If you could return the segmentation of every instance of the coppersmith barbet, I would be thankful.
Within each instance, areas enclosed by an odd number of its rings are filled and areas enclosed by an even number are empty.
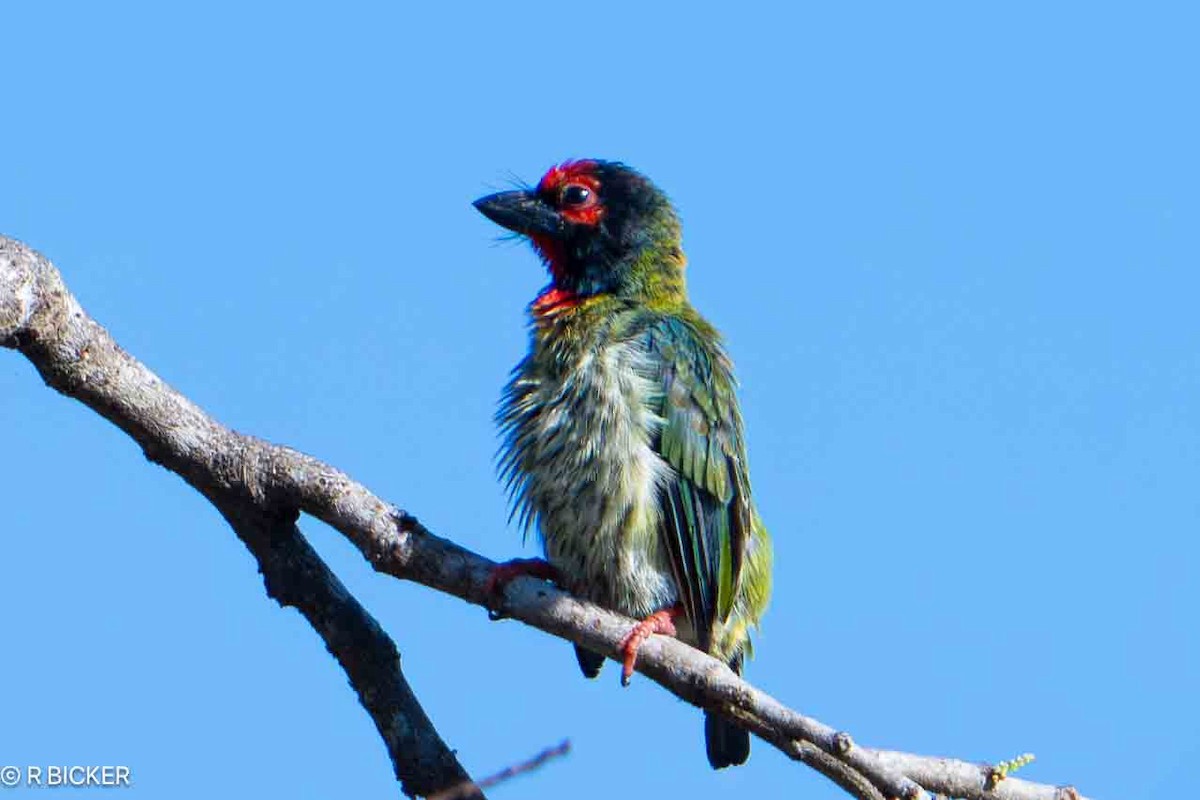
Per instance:
[[[531,347],[504,390],[498,418],[504,438],[499,464],[521,522],[538,530],[550,568],[520,561],[498,571],[501,582],[523,572],[554,576],[569,592],[643,621],[624,643],[623,681],[628,681],[639,644],[651,633],[668,633],[724,661],[739,674],[750,651],[749,628],[757,626],[770,594],[772,552],[769,538],[752,501],[743,431],[731,365],[717,331],[692,308],[686,295],[680,221],[666,196],[647,178],[621,163],[582,159],[551,168],[534,189],[502,192],[476,200],[475,207],[496,223],[528,238],[550,272],[551,282],[530,305]],[[749,753],[749,733],[720,716],[705,714],[707,756],[714,769],[745,762]],[[598,674],[604,657],[576,646],[580,666],[590,678]]]

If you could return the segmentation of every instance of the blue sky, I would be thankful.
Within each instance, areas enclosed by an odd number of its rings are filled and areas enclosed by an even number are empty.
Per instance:
[[[52,257],[83,304],[125,347],[228,425],[328,459],[452,539],[496,559],[526,554],[494,474],[492,413],[502,381],[525,347],[523,308],[546,280],[529,248],[502,243],[469,201],[570,156],[621,158],[655,178],[681,209],[693,302],[726,334],[741,382],[756,499],[777,543],[776,590],[748,677],[784,701],[873,745],[987,761],[1036,752],[1024,775],[1109,798],[1177,794],[1200,755],[1197,718],[1200,395],[1195,9],[1179,4],[842,4],[822,10],[745,4],[718,12],[663,5],[345,4],[334,13],[292,4],[20,4],[6,10],[0,228]],[[47,390],[24,359],[0,352],[0,494],[5,507],[1,557],[0,764],[128,764],[138,797],[385,797],[394,792],[384,749],[333,660],[298,615],[268,602],[250,556],[205,501],[90,411]],[[713,774],[704,761],[700,714],[643,680],[622,691],[612,665],[596,683],[579,677],[569,645],[427,590],[374,574],[339,535],[308,519],[302,529],[397,641],[415,691],[468,768],[483,775],[570,736],[573,754],[494,793],[495,797],[795,796],[841,798],[836,788],[759,743],[747,767]]]

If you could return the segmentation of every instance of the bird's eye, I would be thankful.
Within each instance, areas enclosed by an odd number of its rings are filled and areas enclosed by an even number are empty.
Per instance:
[[[594,195],[592,189],[580,184],[568,184],[562,189],[560,197],[560,204],[564,207],[570,207],[575,208],[585,206],[591,204],[594,200]]]

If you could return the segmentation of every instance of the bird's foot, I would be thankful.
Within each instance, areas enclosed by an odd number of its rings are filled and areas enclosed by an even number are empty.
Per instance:
[[[515,559],[498,564],[492,569],[484,585],[484,595],[497,605],[489,607],[489,617],[494,620],[502,619],[505,615],[502,607],[504,602],[504,591],[512,580],[522,576],[529,576],[560,584],[562,577],[561,572],[551,564],[543,559],[534,558],[530,559]]]
[[[669,608],[661,610],[650,615],[635,626],[622,642],[619,649],[623,656],[623,664],[621,676],[622,686],[628,686],[634,671],[638,648],[653,633],[675,636],[677,632],[673,621],[684,613],[681,603]]]

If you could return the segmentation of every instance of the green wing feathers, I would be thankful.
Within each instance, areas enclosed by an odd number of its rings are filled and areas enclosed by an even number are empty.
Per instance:
[[[770,586],[747,587],[747,578],[769,581],[769,564],[747,565],[748,552],[757,560],[769,559],[769,546],[752,507],[741,417],[736,400],[731,364],[721,349],[717,333],[702,320],[670,316],[649,331],[649,346],[661,365],[662,400],[659,454],[675,470],[661,494],[663,532],[684,607],[696,630],[701,649],[730,659],[744,648],[746,626],[758,622]]]

